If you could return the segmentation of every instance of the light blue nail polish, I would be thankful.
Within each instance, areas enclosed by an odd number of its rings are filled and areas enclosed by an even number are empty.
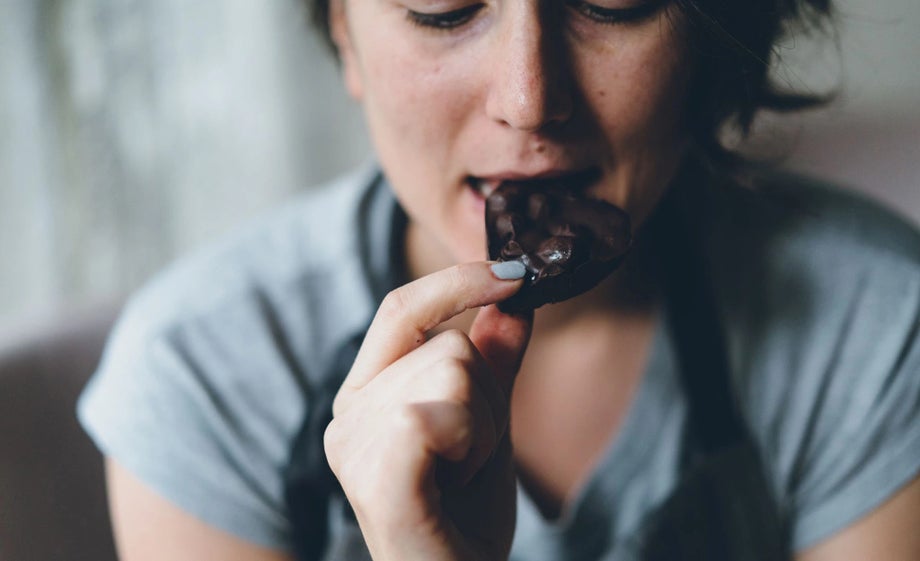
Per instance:
[[[500,280],[514,280],[523,278],[526,273],[526,269],[523,263],[519,261],[506,261],[491,265],[491,270],[495,277]]]

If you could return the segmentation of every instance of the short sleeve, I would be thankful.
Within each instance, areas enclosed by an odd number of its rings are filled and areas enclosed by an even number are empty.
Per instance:
[[[305,411],[305,400],[290,358],[286,356],[258,301],[244,294],[220,301],[208,309],[164,322],[162,304],[155,298],[132,305],[116,326],[101,364],[78,403],[79,420],[100,449],[165,498],[207,524],[268,548],[288,549],[290,536],[283,500],[283,470],[288,460],[290,438]]]
[[[881,505],[920,473],[920,276],[915,265],[901,264],[852,276],[856,279],[850,297],[826,305],[835,306],[838,322],[829,322],[823,334],[815,332],[813,339],[804,339],[805,350],[797,360],[801,377],[790,384],[797,395],[787,395],[786,419],[780,424],[777,457],[787,460],[783,481],[792,518],[793,547],[799,551],[834,535]],[[807,349],[812,341],[816,348]]]
[[[391,277],[389,257],[395,229],[396,202],[374,163],[316,189],[311,189],[214,244],[200,249],[164,270],[134,296],[113,331],[101,363],[78,402],[78,419],[102,452],[126,468],[160,495],[204,522],[253,543],[278,550],[291,551],[294,537],[285,496],[286,477],[293,462],[294,444],[313,404],[325,403],[338,378],[329,366],[341,345],[365,329],[377,307],[375,288]]]

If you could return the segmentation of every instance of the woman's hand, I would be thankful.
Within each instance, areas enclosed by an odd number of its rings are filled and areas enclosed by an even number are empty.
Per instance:
[[[380,307],[353,366],[334,402],[334,417],[325,434],[325,448],[331,466],[352,505],[372,556],[377,560],[506,560],[514,530],[516,490],[508,427],[511,388],[530,335],[531,318],[501,314],[493,304],[510,296],[521,286],[519,280],[498,280],[486,263],[471,263],[446,269],[412,282],[390,293]],[[426,341],[426,333],[462,311],[486,305],[479,313],[468,336],[459,330],[446,331]]]

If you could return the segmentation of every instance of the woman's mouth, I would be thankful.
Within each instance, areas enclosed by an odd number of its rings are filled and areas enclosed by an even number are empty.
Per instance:
[[[468,176],[466,180],[467,185],[477,193],[484,199],[488,198],[501,184],[502,180],[480,178],[472,176]]]
[[[513,182],[520,185],[526,186],[530,184],[535,186],[550,183],[575,193],[582,193],[600,178],[600,169],[595,167],[572,171],[558,170],[552,170],[542,173],[529,175],[511,172],[482,177],[470,175],[465,180],[466,184],[484,200],[490,196],[499,186],[506,182]]]

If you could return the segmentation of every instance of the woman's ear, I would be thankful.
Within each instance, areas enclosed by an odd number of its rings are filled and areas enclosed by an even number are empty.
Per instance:
[[[361,70],[349,28],[346,10],[346,0],[329,0],[329,23],[332,40],[336,46],[342,68],[345,85],[350,95],[356,100],[360,102],[363,96],[363,88]]]

